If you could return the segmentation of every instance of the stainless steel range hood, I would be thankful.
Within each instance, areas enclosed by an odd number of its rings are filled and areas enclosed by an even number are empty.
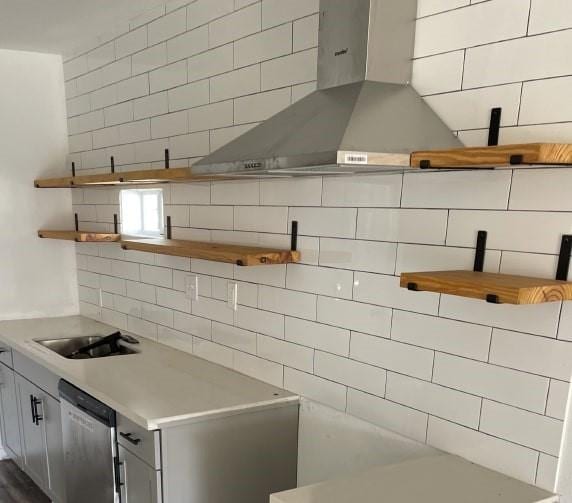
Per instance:
[[[312,93],[204,158],[193,166],[193,174],[239,177],[322,175],[403,170],[409,167],[411,151],[460,147],[461,143],[409,84],[411,79],[417,0],[321,0],[318,60],[318,90]]]

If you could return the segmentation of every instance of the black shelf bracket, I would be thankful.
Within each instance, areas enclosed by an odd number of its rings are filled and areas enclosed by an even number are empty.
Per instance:
[[[75,213],[74,215],[75,227],[75,231],[78,232],[79,232],[79,220],[78,213]]]
[[[489,127],[488,142],[488,146],[497,146],[499,143],[500,126],[501,124],[502,108],[496,107],[491,110],[490,123]]]
[[[167,216],[166,219],[166,238],[170,240],[171,238],[172,240],[172,231],[171,216]]]
[[[417,283],[413,282],[409,282],[407,285],[407,289],[410,291],[419,291]]]
[[[111,172],[113,175],[115,172],[115,165],[114,156],[111,156],[110,160]]]
[[[170,167],[170,156],[169,149],[165,149],[164,153],[164,157],[165,169],[169,169]]]
[[[420,169],[430,169],[431,167],[431,161],[429,160],[421,160],[420,163]]]
[[[76,171],[75,162],[72,162],[72,176],[75,177],[76,175]]]
[[[116,214],[114,214],[114,232],[115,234],[119,234],[118,229],[118,215]]]
[[[473,272],[483,272],[486,249],[487,233],[486,231],[480,230],[477,235],[477,239],[476,246],[474,263]]]
[[[292,221],[291,228],[291,251],[297,251],[298,237],[298,221]]]
[[[572,250],[572,235],[566,234],[562,236],[556,275],[556,280],[567,281],[568,279],[568,273],[570,262],[570,257]]]
[[[524,159],[523,155],[519,154],[517,155],[512,155],[510,156],[509,161],[510,165],[519,165],[523,164],[524,160]]]

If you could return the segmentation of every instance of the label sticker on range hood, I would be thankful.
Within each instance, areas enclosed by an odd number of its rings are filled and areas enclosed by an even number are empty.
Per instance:
[[[368,164],[368,154],[366,153],[353,152],[349,153],[346,153],[344,157],[344,163],[351,164]]]

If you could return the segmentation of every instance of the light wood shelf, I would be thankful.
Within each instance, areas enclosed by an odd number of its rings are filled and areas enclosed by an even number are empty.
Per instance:
[[[121,243],[123,248],[127,250],[135,250],[166,255],[201,259],[220,262],[231,263],[243,266],[251,266],[294,263],[300,261],[300,252],[295,251],[267,248],[193,241],[161,239],[124,239]]]
[[[485,168],[524,165],[572,165],[572,144],[548,143],[533,143],[527,144],[504,145],[487,147],[470,147],[446,150],[434,150],[413,152],[411,156],[411,166],[417,168],[429,168],[433,169],[444,168]]]
[[[135,184],[149,184],[175,182],[193,182],[214,180],[214,177],[193,175],[190,168],[171,168],[167,169],[137,170],[112,173],[63,177],[40,179],[34,180],[34,185],[38,188],[67,188],[97,186],[122,185]],[[222,178],[216,177],[217,180]]]
[[[37,235],[41,238],[63,240],[67,240],[79,242],[103,242],[101,243],[118,242],[121,240],[121,234],[84,231],[73,231],[51,230],[40,230]]]
[[[482,272],[462,271],[413,272],[401,274],[400,286],[414,290],[442,293],[485,300],[496,303],[517,304],[536,304],[555,301],[572,300],[572,282],[530,277]]]

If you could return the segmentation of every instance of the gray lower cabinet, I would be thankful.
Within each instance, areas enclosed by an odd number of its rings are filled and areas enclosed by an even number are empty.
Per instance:
[[[1,429],[2,433],[2,444],[7,451],[7,454],[11,456],[17,464],[22,465],[22,458],[21,437],[19,415],[19,410],[14,371],[10,368],[3,364],[0,364],[0,394],[1,416],[2,425]]]
[[[154,469],[141,460],[121,445],[118,445],[118,452],[120,467],[121,495],[121,503],[160,503],[162,499],[161,496],[161,472]]]
[[[22,377],[16,374],[16,384],[21,410],[21,416],[23,463],[24,469],[55,503],[65,503],[65,494],[60,406],[58,401]]]

